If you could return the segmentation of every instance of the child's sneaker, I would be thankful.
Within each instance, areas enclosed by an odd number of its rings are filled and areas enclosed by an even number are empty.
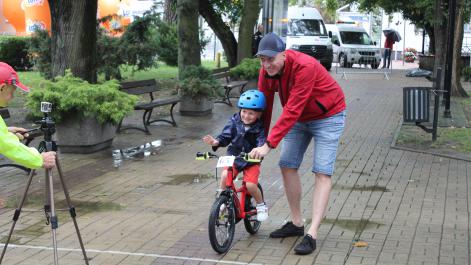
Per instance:
[[[265,203],[260,203],[262,204],[257,204],[256,208],[257,212],[257,221],[261,221],[260,222],[264,221],[268,219],[268,209]]]

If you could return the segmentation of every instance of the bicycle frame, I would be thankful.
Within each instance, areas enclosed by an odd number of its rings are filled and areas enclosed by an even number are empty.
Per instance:
[[[229,191],[230,196],[233,198],[234,208],[236,215],[238,221],[245,218],[247,214],[255,214],[257,210],[252,210],[248,212],[245,211],[245,201],[248,191],[244,180],[240,187],[236,187],[234,181],[237,176],[234,176],[234,172],[233,167],[229,167],[227,171],[226,184],[226,191]],[[238,194],[240,193],[240,199]]]

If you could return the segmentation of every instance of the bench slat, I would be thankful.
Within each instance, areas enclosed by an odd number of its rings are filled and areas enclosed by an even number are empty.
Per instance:
[[[133,81],[121,83],[121,91],[131,94],[136,95],[149,94],[150,99],[151,101],[137,103],[134,107],[135,110],[144,110],[143,116],[142,120],[143,120],[144,129],[137,127],[132,126],[132,127],[121,128],[122,120],[118,127],[118,133],[122,130],[129,129],[135,129],[140,130],[148,134],[151,134],[148,127],[152,123],[161,121],[169,123],[174,126],[178,126],[177,125],[173,116],[173,111],[175,104],[181,101],[179,97],[164,98],[158,99],[154,99],[153,93],[159,90],[160,83],[159,83],[154,79],[149,79],[147,80]],[[172,105],[170,110],[170,114],[171,120],[164,119],[150,120],[152,112],[155,107],[163,106],[165,105]]]
[[[136,105],[135,108],[136,110],[140,110],[151,109],[157,107],[171,104],[180,102],[181,100],[181,99],[176,97],[174,98],[170,98],[158,99],[148,103],[144,103]]]

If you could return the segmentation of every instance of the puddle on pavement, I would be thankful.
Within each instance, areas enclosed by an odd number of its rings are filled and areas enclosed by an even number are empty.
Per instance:
[[[354,220],[356,219],[332,219],[326,218],[322,220],[321,224],[331,224],[353,231],[362,231],[371,228],[376,228],[380,226],[385,225],[384,224],[372,221],[370,221],[366,219]]]
[[[123,208],[120,204],[112,202],[102,201],[86,201],[74,200],[72,197],[72,205],[75,207],[78,214],[82,214],[94,212],[114,211],[121,210]],[[42,209],[44,204],[44,197],[36,194],[32,194],[27,196],[23,209],[27,207],[30,208],[37,208]],[[21,198],[17,196],[9,198],[6,202],[5,207],[8,208],[16,208]],[[55,200],[55,206],[57,210],[69,209],[65,200]]]
[[[152,155],[156,155],[161,151],[163,144],[162,140],[156,140],[149,142],[133,147],[112,150],[113,165],[116,169],[122,166],[123,160],[143,159]]]
[[[175,175],[165,176],[171,180],[164,182],[162,182],[162,184],[167,185],[191,184],[195,184],[203,182],[213,177],[213,175],[211,174],[178,174],[180,175]]]
[[[335,184],[332,188],[332,189],[337,190],[344,190],[363,191],[382,192],[388,192],[391,191],[384,186],[372,185],[374,186],[364,186],[358,185],[350,186]]]
[[[19,244],[21,243],[20,238],[13,235],[12,235],[10,239],[9,244]],[[0,243],[5,244],[8,238],[8,236],[5,236],[0,239]]]

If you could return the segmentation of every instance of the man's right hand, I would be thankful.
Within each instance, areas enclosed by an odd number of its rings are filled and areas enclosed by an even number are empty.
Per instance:
[[[55,167],[56,163],[56,152],[51,151],[49,152],[45,152],[41,153],[43,161],[43,168],[48,169]]]

